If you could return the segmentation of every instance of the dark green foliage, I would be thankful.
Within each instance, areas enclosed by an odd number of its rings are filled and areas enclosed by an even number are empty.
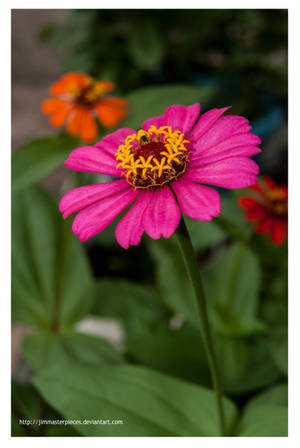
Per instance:
[[[286,93],[287,82],[286,65],[287,37],[287,10],[238,10],[211,10],[207,9],[185,10],[151,10],[82,10],[70,11],[63,23],[48,35],[52,44],[61,47],[67,55],[63,61],[64,71],[75,70],[85,71],[96,76],[104,77],[114,80],[122,91],[128,91],[155,81],[191,82],[193,75],[216,75],[229,80],[242,81],[240,89],[245,90],[250,100],[259,91],[270,91],[283,98]],[[47,33],[43,32],[43,38],[47,37]]]
[[[218,425],[218,417],[216,412],[213,391],[178,380],[143,367],[138,367],[127,365],[113,367],[102,364],[96,368],[83,364],[75,364],[66,360],[63,364],[54,363],[51,367],[38,372],[33,381],[35,385],[47,401],[69,419],[98,419],[123,420],[123,425],[98,425],[76,426],[76,430],[87,436],[175,436],[213,436],[219,434]],[[236,408],[227,398],[225,402],[226,417],[228,428],[232,426],[236,416]]]
[[[63,221],[58,211],[56,202],[45,190],[36,186],[14,194],[12,201],[12,297],[12,314],[15,321],[25,323],[40,329],[55,329],[69,327],[79,320],[91,307],[94,293],[93,280],[84,249],[72,233],[70,227],[70,221]]]
[[[13,190],[19,190],[29,186],[38,181],[50,173],[64,162],[68,156],[71,150],[80,145],[78,139],[65,134],[58,134],[56,135],[47,137],[32,141],[19,148],[12,156],[12,186]]]
[[[72,234],[68,223],[59,218],[56,203],[43,188],[35,186],[16,193],[13,197],[13,319],[35,328],[35,333],[26,337],[21,350],[34,376],[33,385],[26,389],[15,388],[13,406],[12,428],[13,435],[218,435],[218,429],[215,412],[215,405],[205,350],[203,346],[193,294],[175,239],[147,240],[143,250],[150,253],[144,283],[114,276],[114,264],[110,268],[111,277],[93,279],[83,247]],[[231,434],[243,436],[266,435],[287,435],[286,404],[269,391],[287,375],[287,347],[284,263],[285,250],[277,249],[283,271],[272,284],[267,286],[262,282],[276,262],[277,252],[263,239],[256,239],[253,245],[250,236],[239,241],[240,232],[228,234],[216,219],[214,223],[188,222],[199,261],[208,299],[209,313],[224,392],[232,397],[238,406],[239,418],[228,403],[228,429]],[[117,319],[124,332],[123,355],[108,342],[98,338],[77,333],[74,325],[88,313],[107,319]],[[71,425],[65,427],[46,424],[41,427],[21,425],[19,419],[31,419],[34,414],[44,419],[53,412],[57,419],[123,419],[124,425]],[[224,212],[229,226],[243,226],[239,216],[225,211],[234,209],[235,197],[228,198]],[[177,397],[182,394],[186,397],[185,403]],[[101,253],[101,239],[97,251]],[[271,263],[267,251],[273,256]]]
[[[239,425],[239,431],[238,435],[246,437],[253,436],[288,436],[288,431],[287,419],[288,417],[288,410],[287,406],[288,402],[288,393],[286,384],[281,384],[270,389],[258,395],[249,401],[245,409]]]

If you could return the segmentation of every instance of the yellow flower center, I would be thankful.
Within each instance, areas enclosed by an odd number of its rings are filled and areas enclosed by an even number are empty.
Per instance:
[[[103,82],[97,80],[91,77],[87,77],[86,82],[84,86],[80,87],[74,83],[75,84],[70,84],[69,89],[70,93],[75,97],[76,102],[83,106],[92,107],[95,102],[97,102],[106,90]]]
[[[121,167],[123,175],[132,186],[143,189],[150,189],[164,185],[177,179],[185,172],[188,161],[188,146],[190,142],[184,139],[184,135],[180,130],[172,131],[171,126],[163,126],[158,128],[155,126],[151,126],[148,131],[140,130],[136,133],[128,136],[123,144],[119,146],[116,155],[117,165],[117,169]]]

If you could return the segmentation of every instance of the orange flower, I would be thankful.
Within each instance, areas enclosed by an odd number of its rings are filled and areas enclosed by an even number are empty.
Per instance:
[[[78,73],[74,72],[65,74],[56,82],[51,87],[49,91],[53,98],[45,100],[42,104],[41,108],[43,113],[51,115],[50,122],[54,127],[60,127],[66,122],[66,129],[69,134],[80,136],[82,140],[89,142],[94,141],[98,135],[98,131],[95,119],[97,117],[102,125],[107,128],[114,128],[120,121],[126,117],[125,111],[128,104],[124,99],[112,96],[106,96],[105,93],[115,89],[114,83],[107,81],[99,81],[83,73]]]
[[[260,181],[258,184],[248,188],[253,194],[249,196],[244,196],[239,199],[239,203],[244,209],[245,217],[247,220],[256,222],[256,230],[258,234],[270,233],[271,242],[275,245],[278,245],[287,239],[288,227],[288,188],[285,186],[280,186],[276,185],[275,181],[269,177],[265,176]]]

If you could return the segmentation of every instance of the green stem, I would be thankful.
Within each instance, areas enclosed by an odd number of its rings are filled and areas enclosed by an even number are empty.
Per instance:
[[[217,367],[217,362],[210,329],[208,317],[206,300],[195,253],[191,241],[190,237],[183,218],[182,218],[179,226],[175,234],[182,253],[187,270],[194,289],[201,324],[202,334],[210,368],[213,386],[216,394],[217,407],[219,416],[221,435],[226,435],[225,422],[222,399],[222,394],[219,375]]]

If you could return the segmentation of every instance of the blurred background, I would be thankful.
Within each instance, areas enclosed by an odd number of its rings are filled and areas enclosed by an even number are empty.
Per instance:
[[[262,175],[269,175],[280,184],[287,184],[287,92],[288,10],[203,10],[20,10],[12,10],[12,150],[17,156],[13,157],[13,183],[18,191],[15,198],[15,267],[13,278],[12,372],[13,376],[13,435],[90,435],[87,430],[40,428],[20,428],[16,419],[35,415],[65,417],[69,415],[63,404],[59,405],[43,387],[32,384],[31,377],[43,365],[63,358],[54,336],[66,338],[63,343],[79,362],[96,364],[102,362],[141,364],[184,380],[211,387],[201,339],[187,298],[192,295],[183,272],[184,268],[173,239],[156,242],[145,239],[144,244],[124,252],[115,242],[113,225],[84,245],[75,243],[67,258],[77,251],[79,265],[67,265],[76,275],[86,273],[86,289],[92,292],[88,300],[79,285],[76,293],[73,279],[72,293],[57,297],[57,284],[55,280],[55,299],[49,298],[48,317],[43,315],[41,284],[47,276],[36,266],[50,263],[33,252],[29,255],[25,240],[32,241],[31,249],[42,244],[38,238],[51,223],[61,222],[61,217],[55,214],[59,199],[75,182],[63,165],[65,152],[76,146],[73,140],[67,141],[67,147],[45,164],[42,152],[51,153],[52,138],[66,138],[50,125],[47,117],[41,113],[40,105],[48,96],[48,88],[65,72],[78,71],[116,83],[116,94],[127,99],[131,108],[123,127],[139,123],[175,103],[189,104],[199,100],[203,112],[214,107],[232,106],[230,113],[246,116],[263,142],[262,153],[254,157],[260,166]],[[225,391],[242,410],[256,394],[264,393],[273,387],[285,387],[287,376],[287,244],[274,248],[266,238],[253,234],[251,225],[245,221],[237,204],[239,192],[222,191],[222,218],[218,224],[188,222],[201,267],[207,279],[206,288],[213,300],[212,314]],[[232,266],[237,286],[226,285],[214,290],[211,284],[224,285],[223,266]],[[62,308],[61,328],[77,332],[76,341],[68,333],[56,336],[57,307]],[[224,305],[221,290],[228,286],[237,303]],[[58,241],[65,241],[70,233],[70,220],[59,231]],[[84,175],[76,179],[77,185],[89,183],[90,177]],[[78,332],[98,340],[78,339]],[[18,265],[23,256],[28,272]],[[251,432],[245,422],[241,435]],[[61,259],[59,249],[54,260]],[[33,203],[37,210],[29,210]],[[157,103],[151,104],[151,95]]]

